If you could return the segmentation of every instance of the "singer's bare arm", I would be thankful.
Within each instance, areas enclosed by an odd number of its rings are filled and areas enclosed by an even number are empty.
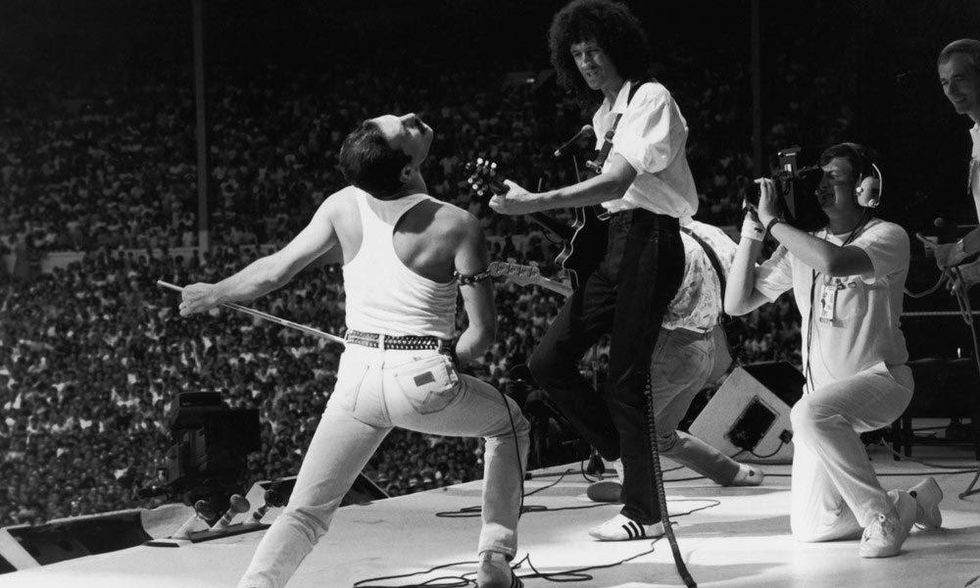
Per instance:
[[[249,301],[264,295],[286,284],[302,269],[337,245],[338,241],[332,217],[340,204],[340,199],[327,198],[321,205],[308,225],[284,248],[270,255],[260,258],[233,275],[215,284],[197,283],[184,287],[180,307],[181,316],[207,311],[225,302]]]
[[[460,289],[469,326],[461,333],[456,345],[456,354],[462,364],[472,362],[482,356],[492,343],[496,334],[496,313],[494,305],[492,280],[487,279],[468,285],[461,285]],[[477,219],[468,213],[461,211],[461,219],[458,233],[459,239],[454,261],[456,271],[464,275],[475,275],[485,271],[489,264],[489,256],[484,235]]]
[[[503,194],[495,195],[490,201],[490,206],[499,213],[513,215],[524,214],[557,208],[588,206],[622,198],[638,173],[623,156],[614,153],[610,158],[608,167],[599,175],[570,186],[539,193],[531,193],[512,181],[504,180],[509,190]]]

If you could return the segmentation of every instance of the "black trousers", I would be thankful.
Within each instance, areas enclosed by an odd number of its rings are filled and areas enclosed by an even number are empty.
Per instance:
[[[608,460],[620,458],[624,466],[622,514],[642,524],[658,523],[661,517],[655,492],[647,419],[649,366],[666,308],[679,288],[684,268],[684,252],[677,219],[639,209],[615,213],[610,219],[607,253],[599,266],[566,302],[533,353],[528,365],[537,384],[547,391],[553,402],[584,438]],[[608,376],[605,392],[596,390],[578,369],[579,360],[602,335],[612,332]]]

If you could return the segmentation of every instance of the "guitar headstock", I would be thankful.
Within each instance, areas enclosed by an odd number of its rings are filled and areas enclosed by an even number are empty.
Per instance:
[[[466,171],[470,174],[467,180],[474,192],[481,196],[486,196],[491,193],[497,194],[506,192],[507,188],[503,183],[503,177],[499,174],[496,163],[483,158],[479,158],[474,162],[466,163]]]
[[[488,270],[492,277],[507,277],[517,284],[523,286],[539,284],[542,280],[540,269],[536,266],[505,262],[494,261],[489,264]]]

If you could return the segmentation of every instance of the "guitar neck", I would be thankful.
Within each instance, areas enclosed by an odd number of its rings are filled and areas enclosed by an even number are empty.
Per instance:
[[[527,215],[530,219],[544,229],[553,233],[565,242],[569,241],[574,237],[575,231],[567,223],[557,219],[543,212],[535,212]],[[501,181],[494,179],[489,182],[489,186],[494,193],[501,194],[506,192],[507,188]]]
[[[541,287],[566,297],[566,298],[572,295],[572,287],[566,284],[564,284],[556,280],[542,276],[538,276],[530,280]]]

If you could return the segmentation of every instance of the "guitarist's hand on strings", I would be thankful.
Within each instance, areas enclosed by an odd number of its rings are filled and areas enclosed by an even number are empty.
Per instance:
[[[506,192],[496,194],[489,200],[489,206],[496,212],[500,214],[511,215],[521,215],[539,211],[544,208],[540,206],[539,199],[539,194],[531,193],[519,185],[509,180],[504,180],[503,185],[507,188]]]

